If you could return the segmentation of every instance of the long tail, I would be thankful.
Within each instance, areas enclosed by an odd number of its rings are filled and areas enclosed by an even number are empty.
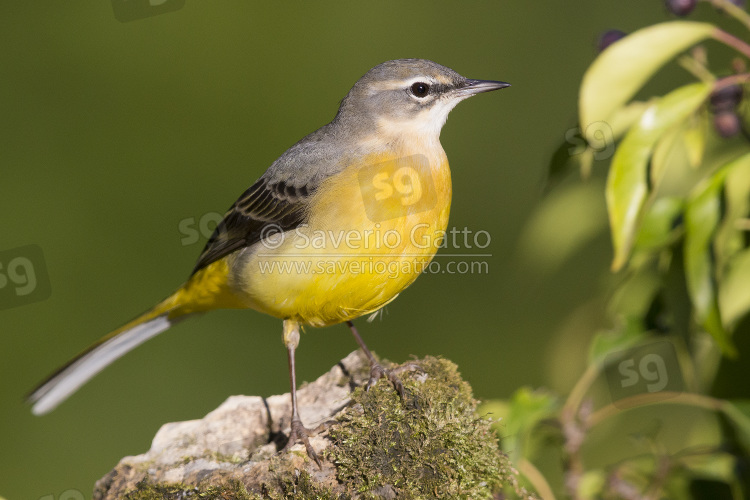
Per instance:
[[[38,416],[51,411],[93,377],[111,363],[139,345],[169,328],[186,315],[176,313],[178,293],[175,293],[142,315],[104,337],[55,372],[28,395],[28,401],[33,403],[32,412]]]
[[[174,293],[149,311],[109,334],[65,365],[43,382],[28,395],[28,401],[33,404],[32,412],[37,415],[45,414],[53,409],[104,368],[131,350],[191,315],[219,308],[242,308],[247,306],[236,297],[228,285],[227,278],[229,270],[226,260],[222,259],[213,263],[193,274],[189,280]]]

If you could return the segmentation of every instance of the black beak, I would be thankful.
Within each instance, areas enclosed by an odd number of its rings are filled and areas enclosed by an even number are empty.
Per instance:
[[[466,79],[466,85],[458,90],[459,93],[471,96],[480,93],[502,89],[510,86],[510,84],[505,82],[488,80],[484,80]]]

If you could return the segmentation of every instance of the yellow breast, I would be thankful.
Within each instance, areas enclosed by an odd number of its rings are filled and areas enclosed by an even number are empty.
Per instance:
[[[323,326],[349,320],[376,311],[393,299],[427,267],[441,243],[447,226],[451,197],[450,169],[441,147],[438,152],[429,157],[421,154],[393,155],[374,155],[330,178],[319,187],[310,203],[308,223],[295,230],[267,240],[242,259],[239,282],[242,295],[247,296],[249,306],[280,318],[290,318],[315,326]]]

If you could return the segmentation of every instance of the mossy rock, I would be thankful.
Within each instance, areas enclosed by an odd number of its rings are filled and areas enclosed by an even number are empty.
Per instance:
[[[123,500],[186,500],[190,499],[199,500],[217,499],[228,500],[258,500],[264,497],[250,494],[242,483],[236,480],[219,485],[191,486],[180,483],[154,484],[145,479],[137,484],[135,489],[129,491],[123,496]]]
[[[399,498],[419,499],[438,498],[489,498],[504,485],[514,483],[515,478],[507,458],[499,449],[490,421],[477,415],[471,388],[461,377],[455,364],[445,359],[429,357],[416,364],[421,369],[402,376],[407,392],[403,402],[388,384],[381,382],[369,391],[357,388],[352,395],[353,405],[337,417],[340,424],[329,431],[335,445],[327,450],[327,456],[336,464],[339,479],[365,498],[381,498],[384,490],[392,491]],[[366,495],[375,492],[376,496]]]
[[[175,477],[172,466],[146,461],[148,454],[136,458],[148,466],[137,467],[138,462],[124,460],[102,482],[102,489],[95,498],[124,498],[132,500],[170,499],[304,500],[397,498],[402,499],[493,499],[499,493],[527,497],[526,491],[518,487],[517,476],[506,455],[500,451],[490,420],[477,414],[477,402],[468,383],[462,380],[455,364],[445,359],[430,357],[406,364],[412,368],[399,374],[406,390],[403,400],[387,380],[382,380],[369,391],[362,390],[362,383],[367,377],[366,361],[352,354],[341,363],[341,371],[333,371],[308,386],[316,386],[314,394],[324,394],[348,384],[359,386],[350,392],[344,391],[349,400],[338,399],[334,406],[342,406],[335,415],[335,423],[327,430],[327,439],[318,438],[317,447],[324,462],[321,470],[302,452],[274,454],[272,444],[270,452],[254,453],[245,460],[219,460],[223,455],[215,450],[206,450],[202,456],[187,457],[188,465],[183,462],[174,465],[190,472],[181,483],[165,482],[159,478]]]

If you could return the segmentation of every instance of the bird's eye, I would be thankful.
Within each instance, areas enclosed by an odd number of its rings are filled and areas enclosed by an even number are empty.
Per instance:
[[[411,87],[411,91],[414,96],[420,98],[427,96],[430,88],[429,84],[422,82],[415,82]]]

